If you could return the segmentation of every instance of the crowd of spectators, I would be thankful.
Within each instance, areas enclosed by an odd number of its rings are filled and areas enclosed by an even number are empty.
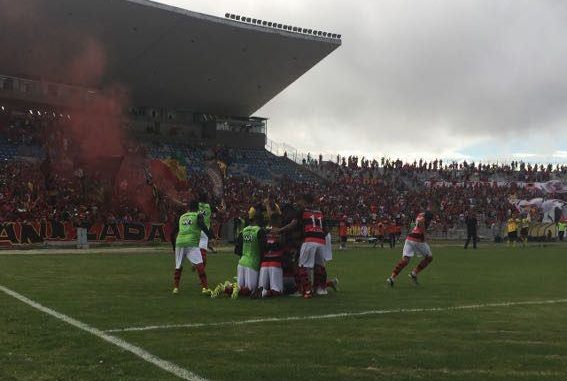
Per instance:
[[[425,180],[457,182],[467,181],[499,181],[497,180],[524,182],[543,182],[559,178],[563,179],[567,178],[567,165],[535,163],[526,163],[522,161],[513,161],[509,163],[479,163],[465,161],[460,162],[435,159],[428,162],[422,159],[411,162],[404,162],[399,159],[394,160],[382,157],[379,162],[375,159],[371,160],[364,157],[360,159],[355,156],[343,157],[337,156],[336,162],[309,161],[308,165],[313,169],[322,171],[325,175],[333,178],[347,176],[379,177],[392,173],[399,174],[414,180]]]
[[[26,112],[0,113],[0,136],[5,146],[18,148],[16,157],[4,158],[0,161],[0,222],[19,222],[49,220],[79,223],[78,219],[85,219],[90,223],[112,221],[118,222],[148,219],[148,215],[136,204],[119,192],[121,182],[131,177],[131,173],[124,171],[121,179],[111,179],[96,168],[87,169],[81,159],[80,147],[68,130],[72,122],[70,115],[34,111]],[[34,147],[33,151],[24,148]]]
[[[478,182],[463,186],[443,185],[434,187],[415,184],[409,187],[396,176],[390,176],[389,179],[380,179],[372,181],[360,178],[342,177],[333,182],[323,183],[297,183],[285,180],[275,184],[262,184],[250,179],[230,179],[226,182],[224,200],[227,206],[226,217],[235,217],[244,215],[248,207],[262,202],[266,199],[271,199],[281,203],[289,203],[305,192],[313,193],[320,200],[320,204],[327,216],[336,221],[346,218],[355,223],[378,221],[395,221],[408,226],[418,213],[423,210],[425,204],[432,200],[439,212],[435,214],[436,229],[447,231],[463,225],[466,212],[472,211],[478,215],[481,223],[488,228],[493,223],[501,223],[517,212],[510,199],[528,199],[545,196],[541,191]],[[553,196],[567,201],[567,194]]]
[[[476,182],[458,186],[446,183],[434,186],[410,182],[403,174],[393,169],[382,172],[381,176],[372,177],[345,175],[337,176],[333,181],[298,183],[286,178],[271,183],[258,181],[248,177],[233,177],[229,174],[225,180],[223,194],[214,197],[219,209],[217,220],[224,222],[245,215],[249,207],[269,198],[279,203],[293,203],[297,197],[307,192],[315,194],[321,201],[321,206],[332,219],[338,220],[346,216],[356,222],[367,220],[399,220],[407,224],[423,207],[424,203],[431,200],[438,204],[440,213],[436,216],[439,228],[446,229],[463,222],[464,213],[472,208],[485,219],[480,222],[489,225],[493,222],[506,220],[515,210],[509,198],[526,199],[544,196],[541,191],[524,189],[510,185],[500,186],[494,183]],[[138,198],[132,198],[130,193],[103,186],[103,180],[90,178],[79,170],[68,175],[45,173],[45,161],[32,161],[12,160],[3,162],[0,166],[0,194],[1,208],[0,221],[23,221],[33,219],[57,219],[66,222],[86,209],[94,222],[119,222],[150,219],[166,220],[186,197],[201,191],[214,195],[213,186],[206,172],[191,174],[186,192],[178,192],[173,197],[167,192],[152,188],[151,182],[140,183],[138,193],[149,199],[146,204],[161,210],[154,213],[141,207]],[[555,195],[556,198],[567,199],[564,195]],[[125,185],[119,179],[118,188]],[[157,200],[154,191],[158,192]]]
[[[326,214],[334,220],[348,218],[355,222],[378,220],[398,221],[408,225],[427,201],[434,201],[440,209],[435,218],[439,229],[448,230],[463,222],[465,213],[472,209],[480,216],[480,223],[489,226],[493,223],[505,221],[515,210],[510,198],[525,199],[545,196],[541,190],[518,187],[514,181],[547,181],[553,179],[564,180],[567,176],[567,166],[522,163],[496,164],[465,162],[458,163],[441,160],[405,162],[383,158],[379,161],[353,156],[336,158],[336,162],[325,162],[320,154],[317,160],[311,158],[304,164],[322,176],[323,180],[298,182],[285,177],[268,182],[239,174],[223,173],[224,183],[221,190],[213,183],[209,171],[188,171],[189,177],[184,189],[168,186],[161,181],[162,177],[150,171],[148,150],[140,143],[125,143],[121,161],[114,170],[101,170],[103,164],[110,168],[114,163],[98,163],[98,168],[86,168],[80,161],[79,146],[66,131],[66,124],[72,119],[63,117],[64,121],[46,121],[43,117],[39,123],[27,115],[15,120],[0,119],[0,130],[9,144],[18,145],[36,144],[42,146],[43,156],[5,160],[0,163],[0,222],[16,222],[33,220],[52,219],[62,222],[85,218],[90,222],[167,222],[191,195],[203,191],[211,195],[217,207],[215,219],[220,222],[227,222],[245,215],[250,207],[269,199],[280,204],[293,203],[302,193],[311,192],[318,198]],[[209,150],[216,161],[231,162],[231,150],[221,147],[214,147]],[[557,194],[552,197],[567,199],[567,194]]]

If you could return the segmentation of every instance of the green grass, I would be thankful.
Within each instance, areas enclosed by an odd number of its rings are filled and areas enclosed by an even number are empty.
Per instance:
[[[80,255],[0,255],[0,284],[44,305],[102,330],[152,325],[223,322],[272,317],[302,316],[406,308],[429,308],[505,302],[567,299],[567,246],[521,248],[485,247],[475,251],[465,251],[458,247],[434,247],[435,261],[422,274],[419,288],[410,284],[404,271],[394,289],[387,288],[384,281],[399,257],[401,250],[355,249],[335,253],[335,260],[329,264],[329,275],[337,274],[342,282],[340,292],[308,300],[290,297],[268,300],[211,300],[200,295],[196,274],[187,271],[183,274],[181,294],[171,295],[172,257],[166,248],[156,248],[152,253],[130,254],[96,252]],[[317,320],[305,320],[114,333],[119,337],[156,355],[211,380],[311,380],[567,380],[567,303],[428,312],[408,312]],[[174,376],[98,338],[42,313],[0,291],[0,380],[176,380]],[[235,272],[236,257],[226,254],[209,256],[208,272],[211,284],[230,279]]]

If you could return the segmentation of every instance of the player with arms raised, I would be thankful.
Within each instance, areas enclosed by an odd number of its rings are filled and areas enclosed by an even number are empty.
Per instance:
[[[209,237],[210,231],[206,225],[204,217],[199,211],[199,202],[195,200],[190,202],[189,207],[189,211],[181,216],[178,222],[179,226],[175,246],[175,261],[174,284],[173,294],[179,293],[179,284],[183,268],[182,264],[185,256],[197,270],[204,293],[208,293],[208,283],[204,265],[203,257],[199,248],[199,243],[202,233]]]
[[[203,217],[207,229],[211,230],[211,225],[212,209],[209,203],[209,199],[206,193],[202,192],[199,196],[199,212]],[[203,260],[203,266],[206,267],[207,252],[209,247],[209,239],[210,235],[208,235],[202,232],[199,242],[199,246]]]
[[[412,257],[417,254],[424,257],[421,261],[409,274],[410,279],[416,284],[418,283],[417,275],[432,262],[433,258],[430,247],[425,241],[425,234],[433,218],[433,214],[428,206],[427,211],[419,213],[415,221],[415,225],[407,235],[403,249],[402,259],[396,264],[390,277],[387,278],[387,284],[393,288],[396,279],[399,274],[409,263]]]

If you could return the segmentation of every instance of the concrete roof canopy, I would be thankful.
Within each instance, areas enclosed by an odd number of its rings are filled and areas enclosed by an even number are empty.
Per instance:
[[[0,74],[18,76],[78,86],[97,88],[118,84],[127,89],[134,105],[187,109],[222,115],[250,116],[341,45],[340,39],[303,34],[206,15],[145,0],[0,0]]]

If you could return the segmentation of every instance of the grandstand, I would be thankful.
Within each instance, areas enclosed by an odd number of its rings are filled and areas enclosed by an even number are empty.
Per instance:
[[[454,161],[445,158],[405,161],[397,158],[344,156],[320,152],[299,153],[290,141],[278,144],[268,140],[269,115],[256,115],[261,108],[343,44],[339,34],[228,13],[218,18],[145,0],[0,0],[0,303],[0,380],[244,381],[443,380],[567,380],[566,285],[561,266],[567,263],[564,241],[567,227],[567,165],[516,161],[506,163]]]
[[[270,196],[281,202],[293,202],[298,193],[309,191],[324,197],[323,208],[335,222],[346,217],[353,223],[385,221],[407,227],[425,194],[438,199],[443,208],[436,225],[438,237],[447,237],[462,228],[463,212],[474,207],[487,231],[516,212],[511,196],[519,200],[550,196],[562,203],[565,199],[565,191],[545,185],[565,182],[567,166],[513,162],[508,164],[451,162],[441,160],[405,162],[383,157],[380,161],[352,156],[330,160],[285,151],[292,146],[266,149],[268,120],[252,114],[341,45],[340,35],[229,14],[225,18],[209,16],[143,0],[98,1],[85,3],[68,0],[23,0],[11,12],[0,13],[0,32],[0,49],[15,53],[0,56],[0,158],[4,161],[0,187],[4,202],[0,223],[45,220],[74,224],[83,216],[92,225],[104,223],[169,223],[176,209],[193,192],[205,189],[215,195],[215,203],[224,203],[228,209],[214,217],[223,226],[244,214],[248,207]],[[17,22],[22,15],[29,15],[34,23]]]
[[[0,12],[0,50],[13,52],[0,56],[0,159],[4,160],[3,199],[11,200],[0,219],[4,223],[43,218],[71,221],[84,209],[97,221],[133,220],[167,222],[172,200],[178,202],[187,196],[182,184],[196,184],[196,178],[209,176],[211,168],[229,178],[249,178],[263,183],[286,179],[301,182],[320,181],[320,176],[288,159],[276,156],[265,150],[268,119],[252,116],[255,112],[341,45],[340,35],[228,14],[223,17],[214,17],[144,0],[80,2],[68,0],[24,0],[10,6],[9,12]],[[177,184],[176,173],[153,163],[173,160],[186,177]],[[11,180],[29,183],[29,187],[15,190]],[[23,169],[39,175],[29,179]],[[207,188],[210,181],[202,180],[201,186]],[[22,24],[22,16],[32,21]]]

